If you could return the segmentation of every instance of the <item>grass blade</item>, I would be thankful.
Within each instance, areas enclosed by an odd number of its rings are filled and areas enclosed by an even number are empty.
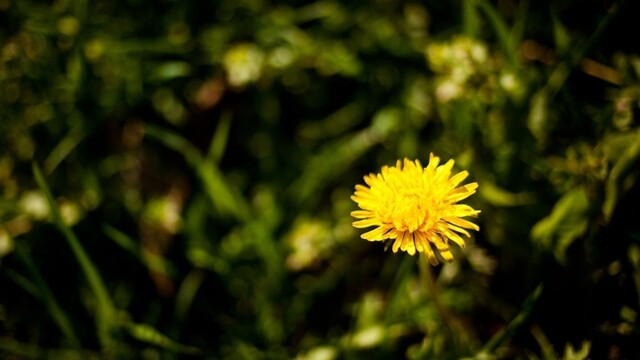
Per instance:
[[[43,357],[43,353],[42,349],[34,345],[22,344],[11,338],[6,337],[2,337],[0,340],[0,352],[6,355],[12,354],[22,359],[27,359],[29,358],[34,359]]]
[[[227,144],[230,131],[230,127],[232,116],[230,112],[224,112],[221,116],[217,127],[211,142],[207,158],[213,161],[218,165],[224,153]]]
[[[493,353],[504,343],[515,335],[516,331],[523,326],[533,312],[534,307],[542,292],[543,288],[542,283],[536,287],[536,288],[525,300],[523,304],[522,309],[518,315],[505,327],[493,336],[485,345],[482,352]]]
[[[177,322],[181,324],[185,321],[193,301],[205,278],[205,273],[199,269],[193,269],[184,279],[179,289],[176,297],[175,316]]]
[[[181,344],[174,341],[158,331],[158,330],[151,326],[144,324],[126,323],[124,327],[130,334],[134,338],[140,341],[174,352],[190,355],[197,355],[201,354],[201,350],[195,347]]]
[[[486,0],[477,0],[480,9],[483,11],[492,27],[497,38],[498,42],[503,49],[509,64],[513,69],[517,69],[519,67],[517,58],[518,52],[511,39],[511,33],[504,21],[494,7]]]
[[[45,348],[35,345],[19,342],[14,339],[7,337],[0,337],[0,355],[2,355],[2,359],[67,359],[82,358],[95,359],[99,358],[96,354],[86,350],[82,351],[78,350],[58,349]],[[13,357],[9,355],[14,355]]]
[[[148,270],[159,273],[168,277],[173,277],[176,273],[175,267],[163,257],[151,252],[135,243],[129,236],[113,227],[104,224],[103,229],[103,233],[121,247],[137,258]]]
[[[208,161],[202,157],[198,149],[185,139],[178,135],[166,129],[156,126],[147,125],[145,128],[145,134],[159,141],[169,148],[182,154],[188,163],[193,167],[203,184],[204,189],[211,201],[215,209],[222,215],[230,215],[239,220],[246,221],[249,217],[249,206],[238,190],[227,181],[214,161]]]
[[[83,120],[78,113],[72,114],[73,120],[77,123],[69,132],[53,149],[43,163],[43,169],[46,174],[51,174],[55,169],[78,145],[89,133],[84,129]]]
[[[69,346],[80,349],[80,343],[73,330],[69,319],[58,303],[53,293],[47,284],[37,266],[30,256],[25,251],[20,243],[15,243],[15,250],[18,256],[26,266],[32,277],[37,287],[37,293],[40,299],[44,304],[51,316],[53,320],[59,328]]]
[[[545,87],[549,92],[549,99],[553,99],[557,93],[562,87],[571,73],[571,70],[577,66],[600,37],[611,22],[620,11],[624,4],[624,0],[613,5],[610,10],[597,27],[589,36],[589,37],[577,42],[574,48],[568,51],[571,55],[569,59],[559,64],[551,74]]]
[[[38,165],[34,162],[32,165],[33,174],[38,185],[45,195],[51,212],[53,223],[63,235],[71,249],[85,276],[89,286],[97,301],[97,317],[98,337],[104,350],[110,347],[112,342],[111,335],[114,324],[115,309],[106,287],[97,269],[82,246],[79,240],[74,233],[63,221],[59,211],[57,205]]]
[[[145,124],[144,129],[144,134],[159,141],[170,149],[178,152],[184,156],[186,161],[192,166],[195,167],[202,162],[202,157],[198,149],[185,139],[176,134],[175,133],[161,127],[148,124]]]

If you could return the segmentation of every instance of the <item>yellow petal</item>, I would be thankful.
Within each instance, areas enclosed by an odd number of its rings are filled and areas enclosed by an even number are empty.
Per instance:
[[[448,250],[444,250],[446,251],[441,251],[440,254],[444,259],[446,261],[449,263],[451,263],[452,262],[454,258],[452,253]]]
[[[435,233],[429,239],[433,239],[432,243],[436,246],[436,249],[442,252],[442,251],[446,251],[449,249],[449,245],[447,243],[439,234]]]
[[[442,247],[443,245],[447,245],[438,232],[434,231],[430,231],[426,233],[425,232],[425,236],[430,243],[434,244],[438,247]]]
[[[391,229],[391,231],[387,234],[389,239],[396,239],[399,235],[403,233],[404,232],[399,231],[395,229]]]
[[[367,218],[369,219],[365,219],[353,222],[352,225],[357,228],[364,228],[372,226],[378,226],[382,225],[378,219],[372,218]]]
[[[376,198],[376,196],[369,191],[364,191],[358,190],[354,192],[354,196],[355,196],[362,199],[371,199],[375,200]]]
[[[400,232],[393,245],[392,249],[395,254],[399,249],[400,249],[406,235],[406,232]]]
[[[428,246],[427,241],[422,232],[418,231],[419,232],[415,232],[415,241],[416,247],[418,252],[425,252],[426,250],[426,246]]]
[[[469,206],[464,204],[454,204],[449,206],[443,217],[456,217],[477,216],[481,211],[476,210]]]
[[[465,235],[468,237],[470,237],[470,236],[469,232],[462,228],[451,224],[447,224],[448,228],[452,230],[456,231]]]
[[[446,164],[439,166],[436,170],[435,175],[434,182],[438,181],[442,181],[444,179],[449,177],[452,168],[454,164],[454,160],[450,159]]]
[[[474,194],[476,189],[478,188],[478,183],[471,183],[457,188],[449,192],[446,196],[446,201],[453,203],[464,199]]]
[[[442,220],[458,226],[463,228],[476,230],[477,231],[479,230],[479,226],[469,221],[455,217],[444,217]]]
[[[361,235],[361,238],[371,241],[379,241],[387,239],[389,237],[385,234],[388,232],[389,228],[381,226],[380,227],[365,233]]]
[[[367,202],[378,203],[378,200],[376,196],[370,193],[364,195],[361,191],[357,191],[352,195],[351,199],[359,203],[363,202]]]
[[[370,192],[370,188],[360,184],[355,185],[355,191],[360,191],[368,193]]]
[[[440,158],[436,156],[432,153],[430,153],[430,157],[429,162],[427,166],[427,168],[433,171],[434,170],[438,167],[440,160]]]
[[[462,248],[464,248],[466,245],[464,239],[463,239],[457,234],[447,229],[447,230],[443,232],[444,235],[451,240],[457,244]]]
[[[401,250],[409,252],[412,256],[415,252],[414,235],[410,232],[405,232],[405,235],[401,246]]]
[[[429,244],[427,243],[426,249],[425,247],[427,257],[430,263],[435,266],[436,265],[440,264],[439,263],[435,254],[433,250]]]
[[[411,239],[412,240],[408,242],[410,243],[406,246],[406,250],[405,250],[408,254],[413,256],[416,252],[416,248],[415,243],[412,235]],[[406,239],[405,240],[406,242]]]
[[[466,171],[462,171],[450,178],[449,182],[450,184],[450,186],[455,187],[467,177],[468,177],[469,173]]]
[[[372,186],[376,183],[378,179],[378,175],[372,173],[370,174],[365,176],[364,179],[365,183],[371,187]]]
[[[372,212],[368,210],[357,210],[351,212],[351,216],[356,218],[361,219],[373,217],[373,212]]]
[[[371,199],[363,199],[352,196],[352,200],[356,202],[361,209],[366,210],[372,210],[376,209],[377,205],[376,201]]]

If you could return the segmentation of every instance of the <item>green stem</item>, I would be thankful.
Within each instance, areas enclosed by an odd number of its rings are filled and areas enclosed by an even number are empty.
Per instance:
[[[473,38],[477,36],[479,32],[478,31],[479,25],[478,18],[478,14],[476,8],[476,0],[464,0],[462,4],[462,15],[463,31],[465,36]]]
[[[460,340],[461,344],[471,352],[474,348],[473,344],[474,342],[469,329],[469,327],[465,325],[463,320],[450,311],[441,298],[431,264],[429,262],[426,256],[420,256],[422,261],[419,261],[419,265],[421,280],[426,286],[426,288],[441,318],[445,325],[458,340]]]

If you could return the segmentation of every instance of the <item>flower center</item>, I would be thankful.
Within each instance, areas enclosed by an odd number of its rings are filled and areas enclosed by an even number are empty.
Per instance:
[[[392,200],[392,220],[394,225],[398,230],[402,230],[412,232],[418,229],[426,222],[429,217],[429,212],[428,199],[425,193],[424,189],[401,189]]]

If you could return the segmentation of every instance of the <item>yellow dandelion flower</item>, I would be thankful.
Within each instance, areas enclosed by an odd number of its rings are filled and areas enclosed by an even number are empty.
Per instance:
[[[471,236],[466,229],[480,230],[477,225],[461,218],[470,216],[475,217],[481,212],[467,205],[456,203],[475,193],[478,186],[476,182],[458,186],[469,174],[466,170],[450,176],[454,161],[450,160],[445,164],[439,166],[440,158],[431,154],[428,165],[424,169],[418,160],[412,161],[405,158],[403,163],[399,159],[394,167],[383,166],[379,174],[365,175],[364,180],[368,186],[356,185],[354,194],[351,198],[356,202],[361,210],[354,211],[350,214],[359,220],[352,223],[357,228],[376,227],[360,236],[369,241],[391,241],[394,253],[401,250],[413,255],[417,252],[423,252],[434,266],[438,261],[432,245],[448,263],[454,259],[449,247],[449,240],[464,248],[465,242],[460,235]]]

